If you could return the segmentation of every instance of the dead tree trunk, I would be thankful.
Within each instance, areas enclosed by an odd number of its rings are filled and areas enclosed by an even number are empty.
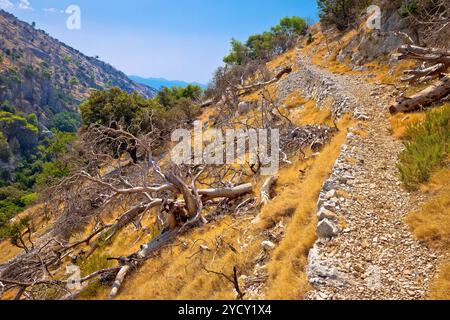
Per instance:
[[[264,206],[268,204],[269,203],[271,199],[270,192],[272,188],[273,185],[277,182],[278,178],[277,176],[272,176],[266,180],[262,187],[261,191],[261,195],[260,206]]]
[[[262,82],[257,83],[246,86],[236,88],[240,91],[239,96],[245,95],[253,91],[269,85],[279,81],[284,75],[289,74],[293,71],[292,66],[287,66],[289,67],[286,67],[282,70],[273,78],[268,81]]]
[[[437,101],[445,97],[450,94],[450,76],[446,76],[441,80],[422,91],[410,97],[401,96],[397,99],[397,103],[389,108],[392,115],[401,112],[410,112],[415,111],[428,106]]]
[[[423,62],[422,66],[416,69],[410,70],[405,70],[405,75],[401,80],[412,84],[419,83],[424,83],[439,78],[439,81],[422,91],[410,97],[401,96],[397,99],[396,103],[390,107],[391,114],[402,112],[408,112],[415,111],[428,106],[450,94],[450,76],[446,73],[450,65],[450,51],[431,48],[424,48],[412,45],[404,45],[399,50],[399,60],[410,59],[418,60]]]

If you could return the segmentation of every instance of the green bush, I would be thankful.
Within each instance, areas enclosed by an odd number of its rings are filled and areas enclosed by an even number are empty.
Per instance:
[[[55,115],[52,119],[50,124],[50,128],[52,129],[56,129],[63,132],[76,132],[77,130],[81,125],[81,117],[78,113],[70,112],[63,112]]]
[[[263,60],[267,60],[276,55],[284,52],[293,46],[298,37],[305,34],[308,27],[305,19],[294,16],[292,17],[285,17],[281,19],[278,25],[272,27],[270,31],[250,36],[245,44],[235,39],[231,39],[231,49],[229,54],[222,60],[228,64],[235,64],[239,65],[243,64],[247,61],[260,59]]]
[[[2,102],[0,106],[0,111],[3,111],[8,112],[14,114],[17,112],[16,107],[12,105],[10,101],[6,100]]]
[[[226,63],[235,63],[239,65],[241,65],[247,58],[249,54],[248,50],[249,48],[247,47],[241,42],[233,38],[231,41],[231,49],[230,54],[225,57],[224,57],[223,61]]]
[[[35,203],[37,199],[37,193],[33,192],[34,193],[30,193],[21,197],[21,201],[24,205],[26,207],[31,205]]]
[[[21,152],[24,154],[31,154],[38,143],[38,139],[39,131],[37,127],[37,121],[35,116],[25,116],[13,114],[5,111],[0,111],[0,130],[10,142],[10,147],[13,152]]]
[[[98,253],[92,255],[88,260],[81,265],[81,276],[84,277],[89,275],[99,270],[110,268],[113,265],[106,255]],[[98,292],[98,291],[102,286],[101,281],[97,279],[89,282],[89,283],[83,290],[80,295],[80,299],[86,299],[94,297]]]
[[[19,221],[20,222],[5,225],[0,228],[0,237],[10,239],[11,243],[16,246],[23,249],[28,253],[29,249],[23,238],[23,232],[26,228],[30,229],[30,218],[24,218]]]
[[[52,162],[48,162],[43,164],[42,168],[42,172],[38,174],[36,178],[36,182],[37,186],[46,186],[52,184],[55,180],[59,180],[69,175],[71,171],[70,165],[62,161],[54,161]]]
[[[66,56],[64,59],[65,62],[69,64],[73,62],[73,58],[70,56]]]
[[[76,77],[74,76],[72,76],[69,81],[69,83],[73,86],[78,84],[78,81]]]
[[[401,8],[400,6],[399,12],[400,16],[404,18],[408,17],[408,16],[416,14],[418,12],[419,6],[417,0],[410,0],[406,1],[399,1],[401,2],[405,2],[400,4]]]
[[[400,162],[398,166],[401,178],[405,186],[409,189],[416,189],[418,185],[428,180],[432,172],[443,165],[447,159],[450,149],[450,104],[446,104],[442,110],[438,110],[428,111],[424,123],[412,125],[408,130],[407,135],[407,140],[405,143],[405,149],[400,156]]]
[[[0,132],[0,160],[4,162],[9,162],[10,159],[12,155],[12,153],[7,140],[2,132]]]
[[[92,124],[97,124],[105,126],[115,126],[120,125],[132,134],[147,133],[155,127],[162,132],[166,132],[170,131],[179,124],[189,122],[194,120],[198,114],[198,108],[195,101],[199,100],[203,93],[200,87],[191,85],[184,88],[165,88],[153,99],[145,99],[137,93],[130,94],[116,87],[106,91],[94,91],[88,100],[81,104],[80,108],[84,126],[87,127]],[[178,114],[176,118],[171,117],[174,113]]]
[[[341,31],[346,29],[350,27],[373,2],[366,0],[317,0],[319,11],[319,15],[321,24],[325,26],[332,25]]]

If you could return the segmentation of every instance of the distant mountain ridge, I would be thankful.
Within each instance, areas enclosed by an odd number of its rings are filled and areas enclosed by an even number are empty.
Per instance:
[[[92,89],[105,89],[116,86],[128,92],[137,92],[148,99],[156,95],[156,90],[147,86],[132,81],[122,72],[94,57],[89,57],[52,37],[42,30],[38,30],[29,24],[18,19],[13,15],[0,9],[0,104],[7,102],[15,106],[18,111],[36,115],[40,124],[47,125],[54,115],[66,111],[76,112],[81,101],[88,97]]]
[[[135,82],[145,85],[149,86],[158,90],[159,90],[163,87],[172,87],[174,86],[185,87],[190,84],[195,85],[197,85],[206,90],[207,86],[207,85],[196,82],[189,82],[178,80],[168,80],[164,78],[145,78],[138,76],[134,76],[132,75],[128,77]]]

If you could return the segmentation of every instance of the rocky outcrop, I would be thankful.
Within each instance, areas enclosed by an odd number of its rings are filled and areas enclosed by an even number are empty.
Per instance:
[[[400,16],[397,6],[389,1],[382,0],[380,5],[381,9],[381,18],[380,29],[370,29],[365,27],[367,16],[362,19],[358,31],[353,39],[346,45],[342,48],[337,56],[337,60],[342,63],[347,63],[352,69],[359,70],[363,69],[365,64],[372,62],[381,58],[385,58],[392,64],[398,61],[392,58],[398,48],[404,44],[405,38],[401,33],[406,34],[415,41],[418,41],[417,36],[412,30],[407,21]]]

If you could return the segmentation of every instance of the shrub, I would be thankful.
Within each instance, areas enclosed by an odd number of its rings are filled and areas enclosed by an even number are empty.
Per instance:
[[[66,56],[64,59],[65,62],[69,64],[73,62],[73,58],[70,56]]]
[[[73,86],[78,84],[78,81],[76,77],[74,76],[72,76],[69,81],[70,85],[71,85]]]
[[[115,87],[105,91],[94,91],[91,95],[88,100],[82,103],[80,107],[83,123],[86,127],[92,124],[97,124],[105,126],[109,126],[113,123],[120,124],[123,128],[127,128],[132,134],[136,134],[141,131],[146,131],[150,130],[150,123],[144,119],[145,111],[161,109],[157,104],[149,100],[144,99],[143,97],[136,93],[129,94],[119,88]]]
[[[56,114],[52,119],[50,125],[51,130],[52,129],[56,129],[63,132],[76,132],[77,130],[81,125],[81,117],[78,113],[70,112],[63,112]]]
[[[92,124],[97,124],[105,126],[120,125],[132,134],[147,133],[156,128],[162,132],[166,132],[170,131],[179,124],[191,121],[198,115],[198,107],[195,106],[195,101],[199,100],[203,93],[201,87],[191,85],[184,88],[165,88],[153,99],[145,99],[137,93],[129,94],[116,87],[106,91],[94,91],[91,95],[89,99],[80,106],[83,123],[86,128]],[[174,112],[179,115],[176,118],[170,117]]]
[[[35,203],[37,199],[37,193],[33,193],[35,192],[31,193],[30,193],[21,197],[21,201],[25,207],[29,206]]]
[[[8,112],[14,114],[17,112],[16,107],[12,105],[10,101],[6,100],[2,102],[0,106],[0,111],[3,111]]]
[[[361,12],[369,6],[371,2],[366,0],[318,0],[319,15],[321,23],[326,26],[329,25],[333,25],[342,31],[347,29],[360,16]]]
[[[81,267],[81,276],[83,277],[102,269],[110,268],[112,265],[107,256],[99,253],[96,253],[89,258]],[[95,297],[98,293],[99,289],[103,286],[99,279],[96,279],[89,282],[89,283],[83,290],[80,294],[80,299],[87,299]]]
[[[307,24],[305,19],[294,16],[292,17],[285,17],[281,19],[278,25],[272,27],[270,31],[250,36],[245,44],[235,39],[231,39],[231,49],[229,55],[226,56],[223,61],[228,64],[233,64],[240,65],[244,64],[250,60],[267,60],[275,55],[280,54],[291,48],[295,43],[297,39],[300,35],[304,35],[307,29]]]
[[[0,132],[0,160],[4,162],[9,162],[10,159],[12,155],[12,153],[7,140],[2,132]]]
[[[36,126],[36,122],[35,116],[30,116],[27,119],[26,116],[17,115],[4,111],[0,111],[0,132],[1,130],[9,141],[10,139],[10,147],[13,152],[16,152],[20,151],[24,154],[31,154],[35,147],[37,147],[39,130]]]
[[[0,237],[9,238],[12,244],[18,247],[24,249],[26,252],[30,251],[23,237],[23,230],[27,228],[31,233],[30,226],[30,218],[23,218],[17,223],[10,224],[3,226],[0,230]]]
[[[401,178],[407,188],[412,189],[416,189],[420,183],[426,182],[430,177],[432,171],[441,166],[447,158],[450,148],[450,104],[446,104],[442,110],[434,111],[428,111],[424,122],[419,124],[414,124],[407,130],[407,139],[404,152],[400,156],[400,162],[398,166]]]
[[[411,0],[404,3],[402,4],[399,10],[399,12],[400,16],[404,18],[417,13],[419,8],[418,4],[416,0]]]
[[[247,47],[241,42],[233,38],[231,41],[231,50],[228,56],[224,57],[223,61],[226,63],[230,63],[230,64],[234,63],[240,65],[246,60],[249,54],[248,51],[248,47]]]

